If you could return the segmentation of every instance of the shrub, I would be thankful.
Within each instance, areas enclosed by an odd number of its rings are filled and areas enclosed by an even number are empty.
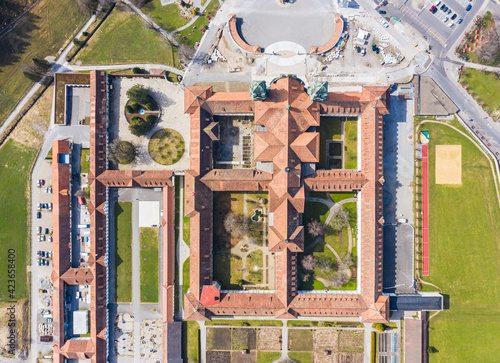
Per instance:
[[[373,325],[373,328],[379,331],[380,332],[384,332],[385,330],[385,325],[380,323],[377,323]]]
[[[138,102],[133,102],[131,105],[131,106],[133,110],[134,111],[138,111],[140,108],[140,104],[136,103]]]
[[[75,38],[73,41],[74,44],[78,47],[79,47],[83,46],[84,42],[80,40]]]
[[[151,114],[147,114],[149,115],[146,115],[146,122],[150,125],[154,124],[156,120],[156,116]]]
[[[154,109],[154,107],[153,103],[149,102],[145,104],[145,106],[149,111],[150,109],[150,111]]]
[[[141,85],[138,84],[133,86],[126,92],[127,96],[128,97],[134,102],[141,104],[144,104],[148,102],[149,89]]]
[[[87,32],[85,31],[81,33],[83,34],[82,35],[87,37],[87,36],[91,35]]]
[[[130,105],[126,105],[125,107],[125,111],[128,113],[132,113],[134,112],[134,108]]]
[[[146,70],[139,67],[134,67],[132,70],[134,74],[146,74],[147,72]]]
[[[136,149],[132,143],[126,141],[114,140],[110,145],[110,158],[113,162],[123,164],[128,164],[132,162],[135,158],[136,154]]]
[[[129,129],[132,134],[136,136],[142,136],[146,134],[150,127],[141,117],[136,116],[131,119],[129,126]]]
[[[194,8],[193,7],[192,12],[193,15],[197,15],[198,13],[198,8]]]

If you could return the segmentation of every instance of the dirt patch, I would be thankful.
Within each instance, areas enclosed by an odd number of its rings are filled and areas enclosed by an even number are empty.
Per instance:
[[[338,362],[341,363],[363,363],[364,359],[363,358],[363,353],[340,353],[338,356]]]
[[[461,145],[436,145],[436,184],[462,184],[461,177],[462,173],[461,160]]]
[[[339,331],[332,329],[322,329],[320,330],[315,330],[313,334],[314,346],[314,351],[318,352],[326,350],[330,350],[332,353],[336,353],[338,351]]]
[[[5,357],[14,357],[18,359],[24,359],[27,357],[30,340],[30,319],[28,299],[23,299],[16,302],[16,304],[6,303],[0,303],[0,353]],[[11,310],[6,310],[14,304],[14,311],[16,327],[15,340],[16,347],[15,350],[15,357],[8,352],[9,347],[7,345],[9,342],[9,330],[8,325],[10,321]]]
[[[260,351],[281,351],[281,337],[282,329],[261,329],[257,331],[257,349]]]
[[[231,353],[231,362],[244,363],[253,363],[257,362],[257,355],[256,351],[252,352],[247,353],[249,354],[244,354],[240,351],[234,351],[232,352]]]
[[[207,328],[207,335],[210,339],[207,339],[207,350],[231,350],[231,330],[228,328]]]
[[[313,346],[313,333],[311,330],[293,329],[289,329],[289,351],[300,351],[307,352],[312,350]]]
[[[231,361],[231,353],[228,351],[223,351],[225,352],[219,351],[207,351],[206,354],[206,359],[207,363],[230,363]]]
[[[339,332],[339,351],[344,352],[363,352],[364,336],[362,331],[351,331],[343,330]]]
[[[43,144],[43,139],[44,135],[48,129],[50,121],[51,110],[52,106],[53,92],[54,87],[50,86],[21,120],[10,136],[15,140],[25,145],[37,148],[41,148]]]
[[[337,363],[338,361],[338,355],[335,353],[331,353],[331,355],[325,355],[323,351],[319,352],[314,352],[313,357],[313,362],[318,363]]]
[[[255,350],[256,346],[256,329],[236,328],[231,328],[231,346],[232,350],[237,350],[237,351],[245,349]]]

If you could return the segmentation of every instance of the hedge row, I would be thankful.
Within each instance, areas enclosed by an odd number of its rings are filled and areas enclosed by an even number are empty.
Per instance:
[[[38,91],[32,96],[13,120],[10,124],[0,136],[0,146],[5,142],[7,138],[17,125],[19,122],[33,106],[52,83],[53,81],[53,76],[49,76],[44,79]]]
[[[66,61],[71,61],[76,55],[86,44],[91,37],[102,24],[114,8],[117,3],[112,3],[111,5],[103,7],[97,15],[96,22],[95,20],[78,40],[78,42],[75,42],[73,47],[68,53],[66,57]]]

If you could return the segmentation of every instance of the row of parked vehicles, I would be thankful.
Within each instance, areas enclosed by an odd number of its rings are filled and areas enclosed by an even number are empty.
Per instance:
[[[429,10],[432,14],[436,14],[439,10],[444,11],[445,15],[449,15],[452,13],[452,9],[448,7],[445,3],[441,3],[441,1],[437,0],[435,4],[430,7]],[[454,20],[458,17],[457,13],[455,13],[451,15],[451,22],[447,25],[451,28],[455,25]],[[443,23],[447,23],[450,18],[450,17],[446,16],[443,19]],[[466,8],[466,11],[470,11],[471,7],[472,9],[472,4],[468,4]],[[459,18],[459,19],[456,24],[460,24],[463,22],[463,18]],[[473,0],[468,0],[471,1]]]

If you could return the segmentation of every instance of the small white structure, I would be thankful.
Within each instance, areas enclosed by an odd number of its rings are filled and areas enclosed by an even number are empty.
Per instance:
[[[89,310],[75,310],[77,311],[73,311],[73,335],[83,335],[88,333],[89,331],[89,324],[88,322]]]
[[[370,35],[370,34],[367,30],[360,28],[359,27],[358,33],[355,40],[354,39],[353,44],[360,45],[366,45],[368,39]]]
[[[160,201],[139,201],[139,227],[160,227]]]

